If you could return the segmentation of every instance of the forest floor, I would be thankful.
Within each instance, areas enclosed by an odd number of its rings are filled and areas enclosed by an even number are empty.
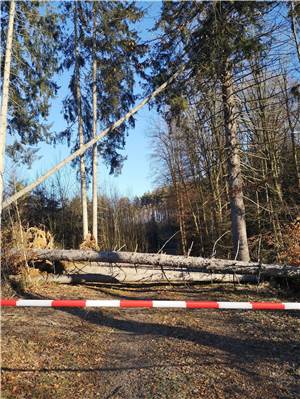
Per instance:
[[[23,398],[72,398],[131,399],[240,398],[277,398],[300,398],[300,314],[296,311],[283,312],[225,310],[116,309],[30,308],[3,308],[2,316],[2,399]],[[23,297],[85,299],[116,298],[197,299],[201,300],[264,301],[278,300],[299,301],[295,295],[287,299],[285,294],[267,286],[201,285],[190,287],[172,287],[146,288],[116,287],[112,288],[99,284],[80,286],[50,284],[32,287]]]

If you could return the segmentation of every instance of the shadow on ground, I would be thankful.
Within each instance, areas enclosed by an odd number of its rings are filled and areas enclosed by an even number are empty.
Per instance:
[[[282,362],[290,360],[291,356],[289,352],[293,351],[296,362],[300,362],[300,343],[297,336],[293,339],[277,341],[274,335],[274,340],[269,333],[267,338],[260,337],[256,338],[245,336],[244,338],[222,335],[189,327],[185,327],[140,321],[120,318],[111,316],[100,310],[73,308],[56,308],[56,309],[74,316],[94,325],[107,327],[137,335],[151,335],[155,337],[160,337],[171,338],[191,342],[198,345],[216,349],[226,352],[238,360],[243,359],[243,362],[250,362],[260,360],[272,360],[272,362]],[[228,313],[233,314],[230,321],[237,326],[243,322],[242,314],[246,311],[236,311],[219,310],[217,311],[224,314]],[[24,297],[35,299],[46,299],[42,295],[27,294]],[[292,311],[288,314],[299,318],[299,312]],[[256,320],[251,320],[252,326],[258,329],[259,325],[254,326]],[[269,330],[274,332],[274,325]],[[179,310],[177,312],[185,312]]]

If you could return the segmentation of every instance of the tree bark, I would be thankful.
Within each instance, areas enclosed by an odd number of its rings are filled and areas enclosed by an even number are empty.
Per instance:
[[[231,212],[231,225],[234,256],[240,260],[246,262],[250,259],[248,246],[245,215],[245,206],[244,206],[241,170],[239,150],[237,135],[237,124],[236,119],[237,115],[234,94],[234,87],[232,71],[232,67],[227,61],[224,67],[222,79],[222,98],[224,113],[224,123],[226,143],[229,191]]]
[[[294,1],[291,1],[291,27],[295,43],[295,45],[299,62],[300,62],[300,45],[297,33],[297,29],[296,26],[297,24],[296,19],[295,6]]]
[[[4,73],[3,80],[1,107],[1,118],[0,145],[0,225],[1,227],[2,204],[3,199],[4,181],[5,152],[6,141],[7,123],[8,104],[9,94],[10,76],[11,62],[12,48],[13,34],[15,11],[15,0],[11,0],[10,5],[9,17],[5,55]],[[0,249],[1,247],[1,239],[0,241]]]
[[[68,261],[101,262],[113,264],[131,264],[134,269],[137,265],[149,266],[150,269],[163,267],[166,270],[175,270],[181,267],[181,271],[195,271],[205,273],[238,274],[253,275],[258,275],[266,277],[300,277],[300,268],[295,266],[290,266],[275,264],[261,264],[249,262],[211,258],[176,256],[171,255],[150,253],[122,252],[99,252],[91,250],[60,250],[56,249],[50,250],[33,250],[26,251],[27,259],[34,261],[40,260],[59,261]],[[14,249],[12,252],[15,257],[19,254],[21,257],[24,253]]]
[[[111,268],[113,267],[98,266],[96,271],[94,267],[84,267],[81,272],[72,272],[65,274],[40,273],[40,275],[30,276],[30,280],[36,282],[55,282],[65,284],[92,282],[97,282],[113,284],[128,283],[133,283],[143,285],[149,283],[155,284],[170,283],[175,284],[208,282],[206,283],[236,283],[259,283],[258,277],[250,275],[250,276],[222,274],[208,274],[196,272],[189,272],[183,273],[179,271],[167,271],[163,273],[159,270],[145,269],[125,268],[121,265],[118,267]],[[10,280],[18,279],[18,276],[10,276]]]
[[[294,163],[298,189],[300,190],[300,170],[298,158],[297,153],[297,149],[295,133],[296,124],[293,125],[292,121],[291,112],[289,105],[289,92],[287,79],[287,75],[285,74],[283,75],[284,89],[286,111],[287,119],[290,132],[291,141],[292,145],[292,152]],[[300,62],[300,48],[299,50],[299,64]]]
[[[95,143],[93,147],[92,163],[93,173],[92,196],[92,233],[96,243],[98,246],[98,206],[97,199],[98,201],[97,190],[97,143]],[[97,137],[97,72],[96,49],[96,4],[94,1],[93,8],[93,86],[92,90],[93,98],[93,138]]]
[[[82,112],[81,92],[80,81],[80,69],[78,57],[78,38],[77,25],[78,15],[77,4],[75,4],[74,23],[75,45],[75,59],[76,91],[76,95],[78,118],[78,126],[79,146],[81,150],[85,142],[84,141],[83,125]],[[87,200],[86,175],[84,157],[84,153],[80,157],[80,169],[81,191],[82,217],[83,227],[83,241],[88,234],[88,223]]]

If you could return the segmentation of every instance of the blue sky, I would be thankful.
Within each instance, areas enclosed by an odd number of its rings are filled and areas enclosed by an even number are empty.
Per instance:
[[[151,150],[148,136],[150,131],[153,127],[155,119],[158,117],[154,109],[149,110],[146,105],[136,116],[136,123],[135,128],[129,130],[129,135],[126,141],[126,147],[122,154],[128,156],[120,175],[116,177],[109,175],[109,170],[101,161],[99,165],[99,190],[107,190],[108,188],[115,187],[121,195],[126,195],[132,197],[141,195],[145,192],[150,191],[154,188],[153,180],[154,176],[151,170],[151,164],[150,160]],[[25,167],[17,168],[17,176],[28,183],[34,181],[37,177],[45,172],[70,153],[70,149],[67,145],[59,144],[54,147],[43,143],[39,147],[40,149],[38,154],[40,158],[33,163],[31,170]],[[155,19],[159,14],[161,3],[157,1],[150,2],[138,2],[142,8],[147,10],[147,14],[137,26],[137,28],[143,41],[155,38],[155,33],[149,31],[153,26]],[[68,85],[68,76],[65,74],[60,77],[58,84],[61,86],[57,97],[53,102],[49,120],[53,125],[53,131],[59,131],[64,130],[65,122],[61,113],[62,105],[62,99],[66,96]],[[79,192],[79,182],[76,178],[76,170],[68,166],[62,170],[61,175],[63,179],[70,187],[70,194],[73,195]],[[7,176],[16,169],[14,165],[7,159]],[[140,93],[138,82],[136,83],[137,93]],[[55,184],[55,176],[52,180]]]

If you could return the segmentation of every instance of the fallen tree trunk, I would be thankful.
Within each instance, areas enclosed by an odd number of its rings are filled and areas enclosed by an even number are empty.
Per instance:
[[[173,282],[242,282],[258,283],[258,279],[257,276],[249,275],[235,275],[223,274],[203,273],[185,268],[176,268],[168,266],[166,267],[157,266],[141,265],[135,266],[131,264],[114,264],[91,262],[87,264],[72,262],[65,270],[66,275],[80,276],[84,275],[90,278],[101,276],[105,279],[114,279],[120,282]]]
[[[109,274],[109,270],[104,270],[100,267],[101,272],[94,273],[93,270],[90,272],[74,273],[59,275],[44,273],[38,275],[30,276],[29,279],[32,282],[45,282],[43,283],[53,282],[63,284],[72,284],[90,282],[96,282],[112,284],[128,283],[133,284],[145,284],[149,283],[156,284],[163,284],[170,283],[174,284],[193,283],[258,283],[258,279],[256,276],[252,276],[213,274],[207,274],[195,272],[187,274],[176,274],[176,272],[166,272],[165,275],[161,273],[155,273],[151,270],[141,272],[137,270],[136,274],[132,268],[130,270],[122,269],[117,273]],[[21,278],[18,276],[10,276],[10,280],[17,281]]]
[[[91,262],[103,262],[111,264],[129,264],[133,267],[138,267],[143,264],[143,267],[158,266],[165,271],[168,268],[176,269],[180,268],[189,272],[194,271],[205,273],[256,275],[264,277],[273,277],[300,278],[300,267],[275,264],[260,264],[252,262],[244,262],[232,260],[209,258],[177,256],[161,254],[134,253],[130,252],[105,252],[74,250],[61,250],[56,249],[52,250],[32,250],[27,252],[27,259],[35,260]]]

